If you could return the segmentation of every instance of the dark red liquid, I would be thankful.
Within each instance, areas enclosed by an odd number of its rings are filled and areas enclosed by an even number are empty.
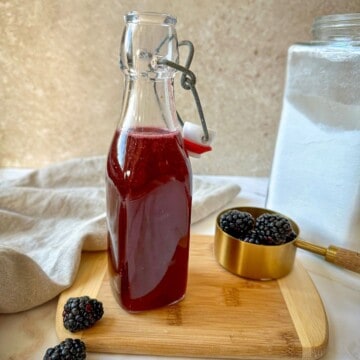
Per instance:
[[[179,132],[168,132],[160,129],[144,128],[137,128],[126,131],[117,132],[114,137],[108,157],[106,182],[109,254],[109,266],[113,291],[120,305],[128,311],[138,311],[156,308],[178,301],[185,295],[187,280],[189,248],[189,236],[191,209],[191,172],[190,163],[183,146],[183,141]]]

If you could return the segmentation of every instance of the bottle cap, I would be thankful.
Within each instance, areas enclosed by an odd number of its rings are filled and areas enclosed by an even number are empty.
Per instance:
[[[183,130],[183,134],[184,144],[187,151],[190,156],[195,157],[200,157],[204,153],[212,150],[211,144],[213,140],[215,135],[215,131],[208,129],[209,138],[206,142],[204,139],[204,134],[202,126],[189,122],[184,122]]]

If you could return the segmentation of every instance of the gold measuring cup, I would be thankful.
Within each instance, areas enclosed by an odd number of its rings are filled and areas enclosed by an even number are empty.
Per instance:
[[[259,280],[267,280],[280,278],[288,274],[292,269],[294,262],[297,247],[304,249],[325,257],[325,260],[352,271],[360,273],[360,253],[330,245],[327,249],[304,241],[299,238],[300,230],[297,224],[291,219],[279,213],[265,208],[249,207],[237,207],[231,209],[247,212],[253,215],[255,218],[264,213],[278,214],[288,219],[293,229],[297,236],[294,240],[281,245],[262,245],[252,244],[238,239],[226,233],[220,228],[219,223],[220,216],[230,209],[224,210],[217,216],[215,234],[214,251],[216,260],[227,270],[242,277]]]

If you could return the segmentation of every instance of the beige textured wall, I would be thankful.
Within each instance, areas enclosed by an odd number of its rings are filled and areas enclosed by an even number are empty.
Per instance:
[[[123,77],[118,67],[118,52],[123,23],[123,14],[130,10],[148,10],[168,12],[178,17],[178,40],[189,39],[194,43],[196,50],[192,68],[198,78],[198,88],[208,125],[217,131],[213,152],[202,159],[193,161],[194,173],[268,176],[269,173],[281,108],[287,47],[293,42],[310,39],[310,28],[314,16],[331,13],[360,12],[360,0],[224,0],[220,1],[160,0],[136,1],[98,0],[0,0],[0,166],[35,167],[73,157],[106,153],[120,112]],[[177,90],[177,107],[184,119],[199,121],[190,93]]]

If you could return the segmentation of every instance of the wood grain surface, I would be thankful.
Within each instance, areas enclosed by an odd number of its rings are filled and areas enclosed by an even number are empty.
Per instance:
[[[217,358],[258,359],[319,359],[326,351],[328,340],[328,324],[326,314],[320,297],[311,279],[297,259],[291,274],[279,280],[267,281],[246,280],[224,270],[216,261],[213,254],[213,238],[209,236],[192,236],[191,243],[188,289],[184,300],[176,304],[155,310],[133,314],[128,313],[119,307],[112,294],[108,280],[106,252],[91,253],[83,252],[80,268],[73,286],[60,295],[56,316],[56,331],[61,340],[70,337],[81,338],[86,344],[88,351],[114,353]],[[62,312],[64,304],[69,297],[83,295],[93,296],[103,302],[105,312],[104,316],[93,328],[73,334],[64,329],[62,321]]]

